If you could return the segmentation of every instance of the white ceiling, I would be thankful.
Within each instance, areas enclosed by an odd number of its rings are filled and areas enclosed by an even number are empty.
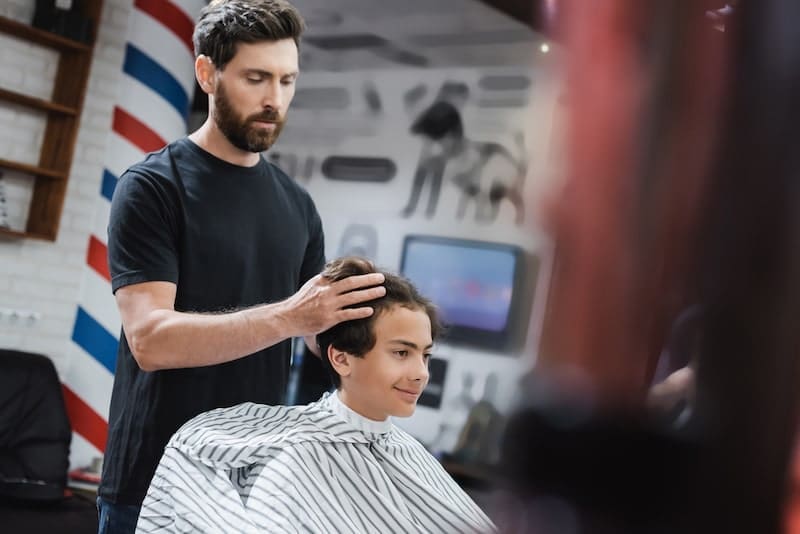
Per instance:
[[[528,27],[478,0],[291,0],[306,20],[308,26],[302,51],[303,71],[327,70],[338,71],[373,69],[391,69],[420,66],[434,67],[529,66],[537,60],[539,45],[545,40]]]

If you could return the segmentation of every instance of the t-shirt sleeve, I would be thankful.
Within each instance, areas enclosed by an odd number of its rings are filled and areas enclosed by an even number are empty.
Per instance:
[[[176,203],[175,194],[166,182],[144,174],[129,170],[120,177],[112,198],[108,230],[108,259],[113,292],[124,286],[151,281],[178,282],[178,224],[175,207]]]
[[[306,249],[303,262],[300,273],[299,286],[323,270],[325,264],[324,233],[321,219],[312,200],[309,197],[308,201],[310,206],[309,211],[309,240]]]

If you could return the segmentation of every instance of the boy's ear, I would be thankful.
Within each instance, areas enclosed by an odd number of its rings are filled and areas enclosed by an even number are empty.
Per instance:
[[[327,357],[336,373],[343,377],[348,376],[352,373],[352,368],[350,364],[349,353],[340,350],[329,344],[327,353]]]

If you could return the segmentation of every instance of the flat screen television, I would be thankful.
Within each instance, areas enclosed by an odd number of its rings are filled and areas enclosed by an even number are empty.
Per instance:
[[[438,307],[446,327],[445,341],[499,350],[507,349],[513,335],[512,326],[516,320],[515,313],[519,296],[523,254],[519,246],[460,239],[419,235],[409,235],[404,240],[401,263],[401,273],[414,283],[423,295],[431,299]]]

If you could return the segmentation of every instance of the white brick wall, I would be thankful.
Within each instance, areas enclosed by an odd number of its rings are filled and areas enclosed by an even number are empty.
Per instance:
[[[110,129],[112,108],[124,54],[124,46],[133,0],[105,0],[102,18],[58,237],[56,243],[4,238],[0,237],[0,307],[40,314],[36,322],[13,320],[0,314],[0,347],[43,353],[52,358],[61,375],[69,366],[67,358],[94,209],[99,197],[105,144]],[[50,98],[58,56],[53,51],[0,34],[0,86],[41,98]],[[36,164],[46,117],[23,107],[0,102],[0,157]],[[12,227],[23,228],[29,200],[31,180],[23,174],[4,171],[8,214]],[[35,2],[31,0],[0,0],[0,15],[27,22],[32,19]]]
[[[46,119],[46,114],[39,111],[30,110],[22,106],[0,100],[0,107],[4,112],[0,123],[3,127],[0,131],[0,158],[16,160],[20,162],[34,165],[38,163],[40,146],[42,142]],[[30,94],[21,87],[12,87],[0,81],[0,87]],[[5,67],[0,61],[0,66]]]
[[[0,0],[0,15],[10,18],[26,22],[30,22],[32,20],[35,8],[35,0]]]

